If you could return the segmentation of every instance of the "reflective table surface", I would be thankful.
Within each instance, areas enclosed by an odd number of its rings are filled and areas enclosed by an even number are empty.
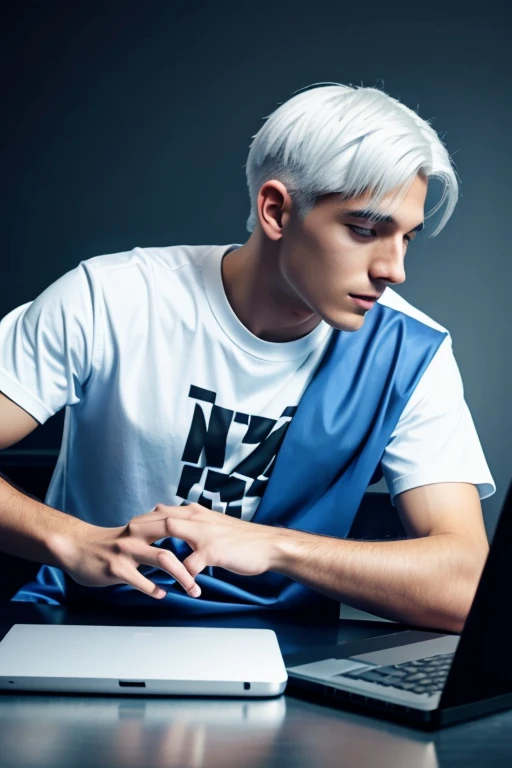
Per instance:
[[[156,768],[212,766],[222,768],[268,766],[328,766],[434,768],[446,766],[485,766],[489,768],[512,765],[512,710],[427,733],[369,716],[356,714],[286,693],[278,698],[256,700],[238,699],[181,698],[0,693],[0,765],[4,768],[82,768],[93,766]],[[375,622],[347,621],[302,623],[297,617],[256,614],[195,619],[164,619],[159,611],[75,613],[63,608],[0,601],[0,638],[16,623],[121,624],[150,626],[179,625],[258,627],[275,629],[284,657],[316,645],[325,645],[394,632],[400,627]]]

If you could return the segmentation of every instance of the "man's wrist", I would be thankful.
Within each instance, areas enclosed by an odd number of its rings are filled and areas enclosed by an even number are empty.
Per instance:
[[[65,525],[56,530],[51,531],[44,536],[44,543],[52,560],[51,564],[61,569],[66,571],[73,568],[77,558],[78,544],[87,529],[93,526],[69,515]]]
[[[304,535],[302,532],[282,527],[274,527],[275,535],[273,541],[270,570],[286,575],[293,568],[293,564],[300,555],[301,547],[303,544]]]

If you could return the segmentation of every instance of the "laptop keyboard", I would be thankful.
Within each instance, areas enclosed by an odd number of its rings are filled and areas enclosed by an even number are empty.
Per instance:
[[[395,665],[375,667],[370,670],[355,671],[343,673],[343,676],[353,679],[358,679],[388,687],[396,688],[420,694],[433,695],[442,691],[452,663],[454,652],[445,654],[440,654],[416,660]]]

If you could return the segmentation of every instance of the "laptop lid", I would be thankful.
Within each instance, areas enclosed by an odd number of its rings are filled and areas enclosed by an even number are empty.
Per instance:
[[[512,563],[510,552],[512,537],[512,485],[511,481],[495,530],[490,549],[470,611],[441,697],[440,708],[445,709],[468,705],[478,701],[510,696],[512,692],[512,668],[509,657],[512,635],[509,616],[509,599],[512,580]]]
[[[192,695],[237,696],[253,697],[278,695],[285,690],[287,675],[276,635],[272,630],[231,628],[61,625],[15,624],[0,642],[0,689],[89,693]]]

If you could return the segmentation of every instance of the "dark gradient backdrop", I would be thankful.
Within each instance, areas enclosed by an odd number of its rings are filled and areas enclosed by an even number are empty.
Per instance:
[[[510,349],[511,321],[510,215],[509,211],[511,104],[510,13],[503,3],[430,3],[418,9],[415,3],[366,1],[357,7],[343,2],[209,3],[186,5],[169,1],[23,2],[3,4],[1,57],[2,140],[0,316],[32,298],[84,258],[139,246],[245,242],[248,207],[244,170],[249,143],[267,115],[300,88],[316,82],[331,81],[381,87],[431,121],[454,158],[461,181],[461,200],[447,228],[435,239],[427,238],[432,226],[411,247],[407,257],[408,281],[398,289],[404,297],[450,329],[469,405],[499,491],[483,505],[490,534],[511,475]],[[16,448],[59,448],[62,422],[60,413]]]

